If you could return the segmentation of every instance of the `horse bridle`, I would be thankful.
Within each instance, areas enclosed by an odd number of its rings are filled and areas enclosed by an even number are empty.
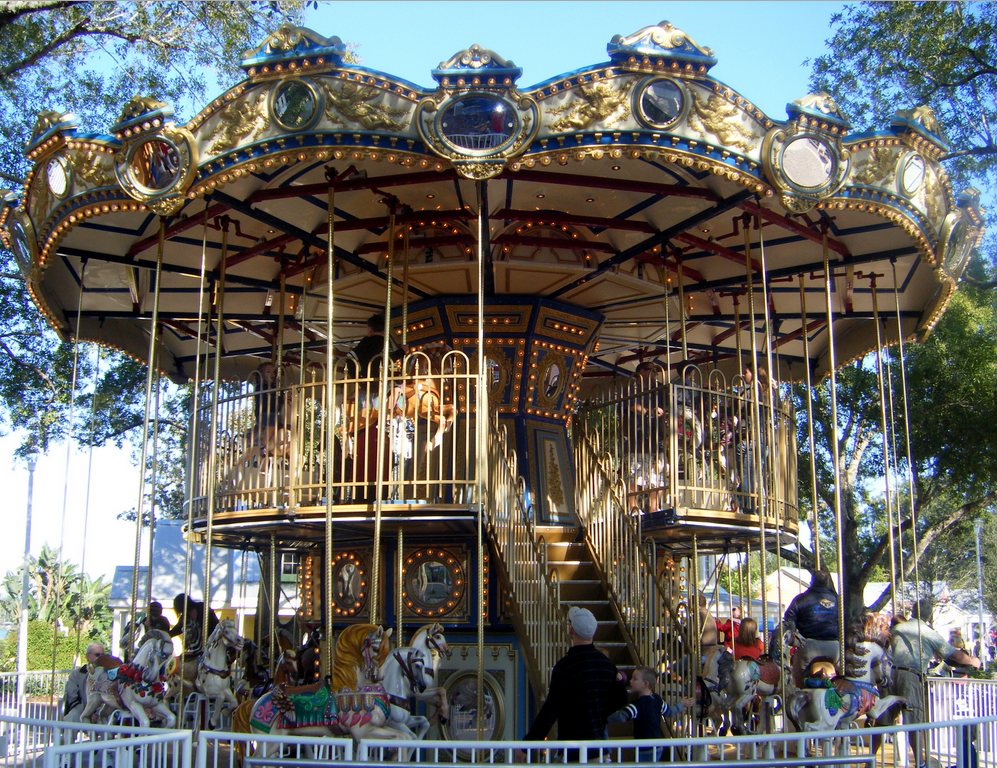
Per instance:
[[[431,634],[427,636],[427,643],[440,655],[446,658],[450,658],[451,652],[448,646],[446,651],[444,651],[436,640],[435,635]]]

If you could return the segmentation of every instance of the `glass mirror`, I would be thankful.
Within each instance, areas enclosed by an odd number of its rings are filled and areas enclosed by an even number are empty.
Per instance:
[[[901,190],[903,194],[909,197],[914,195],[920,188],[923,182],[925,173],[925,164],[923,159],[920,155],[914,154],[906,159],[901,176]]]
[[[48,163],[46,169],[46,176],[48,185],[51,192],[57,197],[61,198],[65,196],[69,188],[69,176],[65,159],[61,157],[53,157]]]
[[[180,172],[180,158],[176,147],[163,139],[151,139],[138,146],[132,153],[130,169],[134,182],[145,189],[155,192],[166,190],[176,182]]]
[[[663,79],[652,82],[644,90],[640,99],[640,108],[644,117],[649,123],[658,127],[665,127],[675,122],[682,114],[685,101],[684,95],[680,86],[672,80]]]
[[[434,607],[441,605],[450,598],[453,588],[453,577],[448,566],[440,561],[429,559],[421,562],[411,570],[408,579],[407,590],[410,597],[423,605]]]
[[[557,396],[560,385],[561,375],[561,371],[560,367],[557,363],[553,363],[547,369],[544,375],[542,384],[544,396],[549,399],[553,399]]]
[[[440,132],[447,141],[460,149],[475,151],[486,151],[493,150],[503,145],[515,135],[518,122],[518,117],[503,100],[489,96],[469,96],[457,100],[444,110],[440,118]]]
[[[282,126],[290,130],[305,128],[311,123],[317,112],[317,101],[314,91],[304,82],[300,80],[288,80],[277,86],[274,92],[272,104],[272,111],[275,119]]]
[[[808,137],[803,137],[790,142],[783,151],[782,164],[785,175],[796,186],[809,189],[822,187],[830,181],[834,172],[834,161],[831,147],[823,141]]]

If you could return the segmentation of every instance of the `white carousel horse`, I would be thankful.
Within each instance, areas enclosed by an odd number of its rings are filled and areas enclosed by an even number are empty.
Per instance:
[[[773,700],[768,698],[777,696],[782,673],[777,662],[767,656],[762,656],[757,659],[740,659],[735,661],[727,691],[731,715],[733,734],[757,733],[753,718],[745,716],[757,705],[764,707]]]
[[[797,729],[803,731],[820,731],[846,728],[864,714],[868,725],[885,725],[891,722],[907,703],[902,697],[890,695],[881,698],[879,688],[889,686],[893,663],[888,651],[889,635],[878,616],[867,614],[852,626],[846,654],[846,677],[816,678],[808,676],[804,688],[798,691],[790,701],[787,712]],[[874,752],[878,745],[878,740],[874,740]]]
[[[81,721],[87,721],[103,703],[131,713],[140,727],[149,727],[150,713],[165,721],[166,728],[171,729],[176,725],[176,718],[165,703],[166,683],[163,668],[172,661],[173,645],[168,634],[159,630],[151,630],[146,634],[134,660],[126,664],[111,655],[103,655],[88,665],[87,704],[81,715]]]
[[[235,630],[235,622],[229,619],[222,619],[215,628],[208,640],[207,646],[198,663],[195,684],[197,691],[215,703],[210,721],[211,728],[216,729],[223,712],[231,713],[239,704],[233,691],[233,679],[228,657],[229,648],[241,651],[245,641]]]
[[[431,659],[431,676],[436,681],[441,657],[448,659],[452,656],[452,651],[446,641],[443,627],[439,622],[422,626],[413,634],[409,646],[422,651]]]
[[[700,709],[700,718],[712,720],[717,734],[722,735],[726,734],[730,705],[727,689],[729,670],[725,663],[731,660],[724,646],[719,646],[708,654],[703,661],[702,677],[697,682],[697,704]]]

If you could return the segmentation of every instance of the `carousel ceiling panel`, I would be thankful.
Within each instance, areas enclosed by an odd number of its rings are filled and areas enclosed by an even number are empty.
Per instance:
[[[526,295],[545,295],[576,278],[580,274],[578,269],[560,268],[550,264],[532,264],[497,262],[494,266],[496,278],[496,286],[500,293]]]

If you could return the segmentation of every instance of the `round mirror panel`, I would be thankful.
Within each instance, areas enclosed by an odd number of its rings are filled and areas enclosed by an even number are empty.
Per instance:
[[[909,197],[913,196],[920,188],[924,180],[925,170],[925,164],[923,158],[917,154],[912,154],[906,159],[901,176],[901,190],[903,194]]]
[[[478,714],[478,683],[477,674],[472,672],[460,672],[448,678],[445,687],[449,704],[449,710],[444,731],[446,739],[454,741],[477,740],[479,723]],[[501,687],[492,675],[486,672],[484,676],[482,731],[482,740],[494,740],[503,738],[504,720],[504,703]],[[466,755],[459,751],[461,759],[469,759],[470,755]]]
[[[46,169],[46,176],[48,185],[51,192],[57,197],[62,198],[67,194],[69,187],[69,175],[65,159],[61,157],[53,157],[48,163]]]
[[[14,221],[10,226],[12,244],[12,248],[16,259],[21,269],[26,273],[30,271],[31,261],[31,252],[27,235],[22,225],[19,221]]]
[[[642,115],[647,122],[657,127],[667,127],[679,119],[682,115],[685,103],[685,96],[680,86],[672,80],[663,79],[651,82],[642,92],[639,103]]]
[[[788,180],[796,186],[807,189],[815,189],[826,185],[833,177],[835,166],[832,148],[823,141],[808,137],[803,137],[791,141],[783,150],[782,163],[783,170]]]
[[[516,134],[519,118],[503,100],[489,96],[469,96],[457,100],[445,109],[439,119],[440,133],[448,142],[461,150],[479,152],[487,152],[497,149],[509,141]]]
[[[961,217],[951,231],[945,245],[944,265],[949,274],[958,275],[961,270],[961,262],[969,250],[969,241],[967,235],[966,221]]]
[[[317,112],[317,100],[314,91],[305,83],[299,80],[289,80],[278,85],[274,92],[272,104],[272,111],[275,119],[282,127],[292,130],[305,128],[311,123]]]
[[[502,371],[500,363],[495,357],[485,354],[485,362],[487,389],[490,395],[494,395],[498,393],[502,385]]]
[[[557,395],[559,390],[561,377],[561,370],[558,364],[554,363],[548,367],[544,375],[542,384],[544,396],[549,399],[554,399]]]
[[[358,555],[351,553],[341,553],[333,562],[333,601],[335,605],[335,614],[347,617],[356,615],[365,606],[367,599],[367,578],[363,563]]]
[[[152,139],[136,147],[131,156],[130,170],[133,180],[137,185],[153,192],[165,191],[176,182],[180,172],[180,160],[178,151],[173,145],[163,139]]]
[[[453,577],[447,565],[437,560],[423,560],[411,571],[408,581],[408,593],[411,598],[429,607],[435,607],[441,605],[449,599],[453,589]]]

